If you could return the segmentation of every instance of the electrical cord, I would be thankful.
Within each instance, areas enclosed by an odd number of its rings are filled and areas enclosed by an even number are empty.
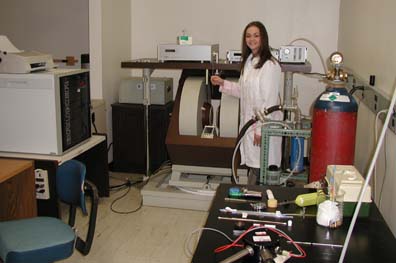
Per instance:
[[[349,91],[350,95],[352,95],[358,90],[364,91],[364,86],[353,86],[351,90]]]
[[[117,185],[111,186],[110,185],[110,189],[113,189],[122,190],[127,188],[127,191],[119,197],[112,201],[110,208],[112,212],[120,214],[129,214],[139,211],[143,204],[143,198],[141,194],[140,189],[144,187],[148,182],[150,179],[161,174],[168,173],[169,173],[170,169],[169,166],[171,161],[167,160],[161,164],[161,166],[146,180],[141,180],[134,182],[132,182],[128,179],[125,183]],[[139,191],[139,195],[140,199],[138,207],[134,209],[127,211],[121,211],[114,209],[114,205],[120,200],[126,196],[134,185],[139,185],[139,186],[135,188]]]
[[[107,150],[108,153],[113,145],[113,142],[112,142],[108,145]]]
[[[226,238],[229,242],[233,242],[233,239],[223,232],[217,229],[213,228],[207,228],[203,227],[205,228],[199,228],[192,231],[188,236],[185,241],[184,246],[185,250],[183,251],[187,252],[187,256],[191,258],[193,255],[193,253],[191,249],[191,241],[194,234],[198,233],[198,235],[197,239],[198,241],[203,231],[212,231],[220,234]]]
[[[110,191],[112,189],[120,188],[121,187],[128,186],[128,184],[130,184],[129,180],[125,181],[127,182],[121,184],[115,185],[113,185],[109,186]]]
[[[114,209],[114,207],[115,203],[116,203],[127,195],[130,191],[133,185],[137,184],[142,182],[143,181],[139,181],[131,183],[130,184],[125,187],[127,187],[127,191],[120,196],[113,200],[110,206],[111,211],[118,214],[130,214],[136,212],[141,209],[141,208],[143,204],[143,199],[139,189],[138,188],[140,200],[138,207],[134,209],[127,211],[121,211]]]
[[[148,181],[157,176],[170,173],[172,171],[171,164],[170,160],[166,160],[150,175],[147,180],[144,180],[146,185],[148,182]]]
[[[126,187],[133,184],[129,178],[124,179],[114,176],[110,175],[109,177],[110,177],[117,180],[122,181],[123,181],[123,183],[115,185],[110,185],[109,188],[111,190],[123,187]]]
[[[387,166],[388,168],[387,161],[387,152],[386,135],[385,135],[384,152],[384,177],[382,181],[379,196],[379,202],[378,206],[380,210],[381,209],[382,199],[383,190],[387,176]]]
[[[384,184],[386,180],[387,170],[387,160],[386,137],[386,133],[385,136],[384,141],[385,139],[384,148],[384,176],[381,185],[380,190],[378,203],[378,207],[381,209],[382,196]],[[377,143],[378,137],[377,133],[378,131],[378,122],[380,114],[383,114],[387,112],[387,110],[381,110],[376,114],[375,123],[375,128],[374,133],[375,139],[375,143]],[[377,176],[376,172],[377,168],[377,166],[375,163],[374,170],[374,191],[373,196],[374,194],[374,200],[376,200],[377,192]]]
[[[291,242],[294,246],[299,252],[300,254],[289,253],[290,257],[299,258],[304,258],[306,257],[306,253],[304,249],[298,244],[289,236],[283,231],[282,230],[271,227],[262,226],[258,226],[258,227],[253,226],[244,232],[230,244],[224,245],[219,247],[215,249],[214,253],[219,253],[233,247],[243,247],[243,245],[237,243],[245,236],[249,233],[257,230],[261,230],[264,229],[275,233]]]
[[[296,74],[299,74],[309,78],[314,79],[320,81],[322,81],[325,77],[326,79],[326,74],[320,73],[312,73],[296,72]]]
[[[94,111],[91,115],[91,120],[93,128],[94,126],[95,133],[99,133],[98,132],[95,122],[95,115]]]
[[[110,189],[109,190],[113,192],[111,193],[115,193],[123,190],[127,188],[128,188],[128,186],[124,186],[122,187]]]
[[[374,134],[375,143],[378,143],[378,126],[379,118],[381,114],[385,114],[387,111],[386,109],[378,112],[375,117]],[[374,200],[376,200],[377,184],[377,165],[375,162],[373,170],[374,175],[373,182],[373,187],[374,189],[373,194]],[[385,175],[386,175],[385,173],[384,178],[385,179]]]

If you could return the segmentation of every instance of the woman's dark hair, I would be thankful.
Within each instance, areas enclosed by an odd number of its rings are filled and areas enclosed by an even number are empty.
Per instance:
[[[248,24],[245,28],[243,32],[242,39],[242,53],[241,72],[242,74],[247,59],[252,52],[252,50],[247,46],[245,38],[247,29],[253,26],[257,27],[259,29],[261,42],[261,46],[259,52],[259,61],[255,66],[256,69],[261,68],[266,61],[272,59],[272,56],[270,50],[269,44],[268,35],[267,31],[265,27],[261,22],[257,21],[253,21]]]

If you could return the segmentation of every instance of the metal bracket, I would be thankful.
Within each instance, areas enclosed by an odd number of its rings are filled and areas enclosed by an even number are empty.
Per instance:
[[[375,115],[380,111],[388,108],[390,104],[390,100],[377,89],[375,87],[371,86],[365,81],[360,79],[355,76],[352,75],[348,77],[346,89],[351,90],[355,87],[362,87],[362,90],[357,90],[354,94],[357,98],[361,100]],[[393,114],[389,123],[388,127],[392,132],[396,134],[396,108],[393,109]],[[384,121],[386,114],[380,116],[380,120]]]

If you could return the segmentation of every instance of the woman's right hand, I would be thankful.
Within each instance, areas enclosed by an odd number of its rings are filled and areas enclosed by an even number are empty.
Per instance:
[[[220,77],[216,75],[212,75],[211,77],[211,81],[212,85],[218,86],[222,86],[224,84],[224,80]]]

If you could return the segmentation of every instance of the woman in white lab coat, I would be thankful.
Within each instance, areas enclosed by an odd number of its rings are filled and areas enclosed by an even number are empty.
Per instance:
[[[271,54],[269,46],[268,35],[264,26],[261,22],[255,21],[248,24],[244,29],[242,43],[242,52],[241,75],[238,83],[227,81],[218,76],[212,76],[211,81],[213,85],[219,85],[221,92],[240,98],[240,128],[244,126],[254,115],[256,110],[262,111],[265,109],[279,104],[279,92],[281,76],[281,70],[278,62]],[[249,167],[249,171],[248,184],[257,184],[260,173],[260,161],[261,127],[259,121],[249,129],[244,137],[240,147],[241,157],[241,163]],[[280,166],[281,158],[281,137],[271,137],[269,148],[269,165],[275,165]],[[267,116],[269,118],[273,120],[282,120],[282,112],[276,111]]]

